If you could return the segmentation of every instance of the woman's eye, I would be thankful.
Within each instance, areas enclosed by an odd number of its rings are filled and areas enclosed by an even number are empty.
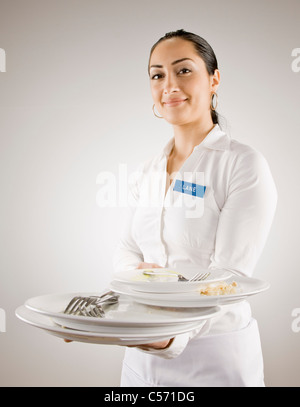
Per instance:
[[[179,73],[180,74],[190,73],[191,71],[191,70],[187,68],[184,68],[180,70]]]
[[[156,80],[161,78],[162,76],[162,74],[155,74],[153,75],[152,75],[151,79]]]

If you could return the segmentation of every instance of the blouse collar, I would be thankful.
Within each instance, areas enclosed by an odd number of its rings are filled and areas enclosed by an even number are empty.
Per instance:
[[[215,150],[224,151],[228,150],[230,145],[230,139],[228,135],[220,129],[219,125],[215,124],[213,128],[207,135],[205,138],[199,145],[195,146],[194,151],[204,148]],[[167,143],[163,150],[164,155],[169,156],[174,145],[174,136]]]

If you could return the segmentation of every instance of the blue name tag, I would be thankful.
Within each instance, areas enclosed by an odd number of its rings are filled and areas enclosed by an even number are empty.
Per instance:
[[[179,180],[176,180],[175,183],[173,190],[179,192],[203,198],[205,193],[206,187],[207,186],[204,186],[188,182]]]

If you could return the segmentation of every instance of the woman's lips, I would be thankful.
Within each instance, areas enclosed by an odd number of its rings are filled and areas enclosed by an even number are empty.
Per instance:
[[[173,99],[171,100],[165,101],[164,104],[165,105],[169,107],[174,107],[179,105],[185,102],[188,99]]]

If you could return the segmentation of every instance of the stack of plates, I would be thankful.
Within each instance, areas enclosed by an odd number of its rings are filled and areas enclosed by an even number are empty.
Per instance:
[[[160,306],[163,307],[192,308],[213,307],[243,301],[248,297],[263,292],[269,288],[269,283],[261,280],[233,275],[229,270],[209,270],[210,275],[204,281],[192,282],[180,282],[175,274],[181,274],[188,278],[190,278],[201,270],[190,267],[191,268],[177,269],[149,269],[133,270],[117,274],[110,286],[112,290],[120,294],[128,295],[137,302],[143,304]],[[218,287],[218,285],[229,286],[235,283],[234,291],[223,295],[205,295],[201,294],[201,290],[205,287]],[[153,272],[153,276],[145,276],[145,271],[149,271]],[[208,270],[203,270],[204,275]],[[166,276],[162,276],[165,272]]]
[[[28,324],[41,329],[53,335],[67,340],[99,344],[121,345],[125,346],[147,344],[171,338],[179,334],[191,331],[203,325],[205,321],[216,316],[220,313],[222,305],[238,302],[266,290],[270,284],[260,280],[236,276],[225,270],[211,270],[209,276],[205,281],[191,282],[184,282],[178,281],[178,273],[188,278],[199,272],[199,268],[185,268],[181,269],[152,269],[154,276],[145,275],[145,269],[129,271],[117,274],[108,289],[113,291],[119,295],[117,303],[103,305],[104,313],[103,317],[68,315],[63,312],[71,300],[77,296],[98,296],[103,293],[79,293],[46,295],[29,299],[25,304],[16,310],[17,317]],[[223,295],[204,295],[201,291],[206,287],[230,286],[234,282],[234,291]]]
[[[71,294],[58,294],[35,297],[30,299],[22,306],[16,310],[16,316],[25,323],[41,329],[52,335],[69,340],[96,344],[125,345],[141,345],[171,338],[176,335],[190,331],[197,328],[207,320],[217,315],[220,311],[220,307],[216,306],[199,309],[169,308],[136,303],[130,296],[120,294],[117,304],[104,306],[105,316],[101,318],[70,315],[64,314],[63,311],[71,300],[77,296],[94,296],[102,293],[73,293]]]

